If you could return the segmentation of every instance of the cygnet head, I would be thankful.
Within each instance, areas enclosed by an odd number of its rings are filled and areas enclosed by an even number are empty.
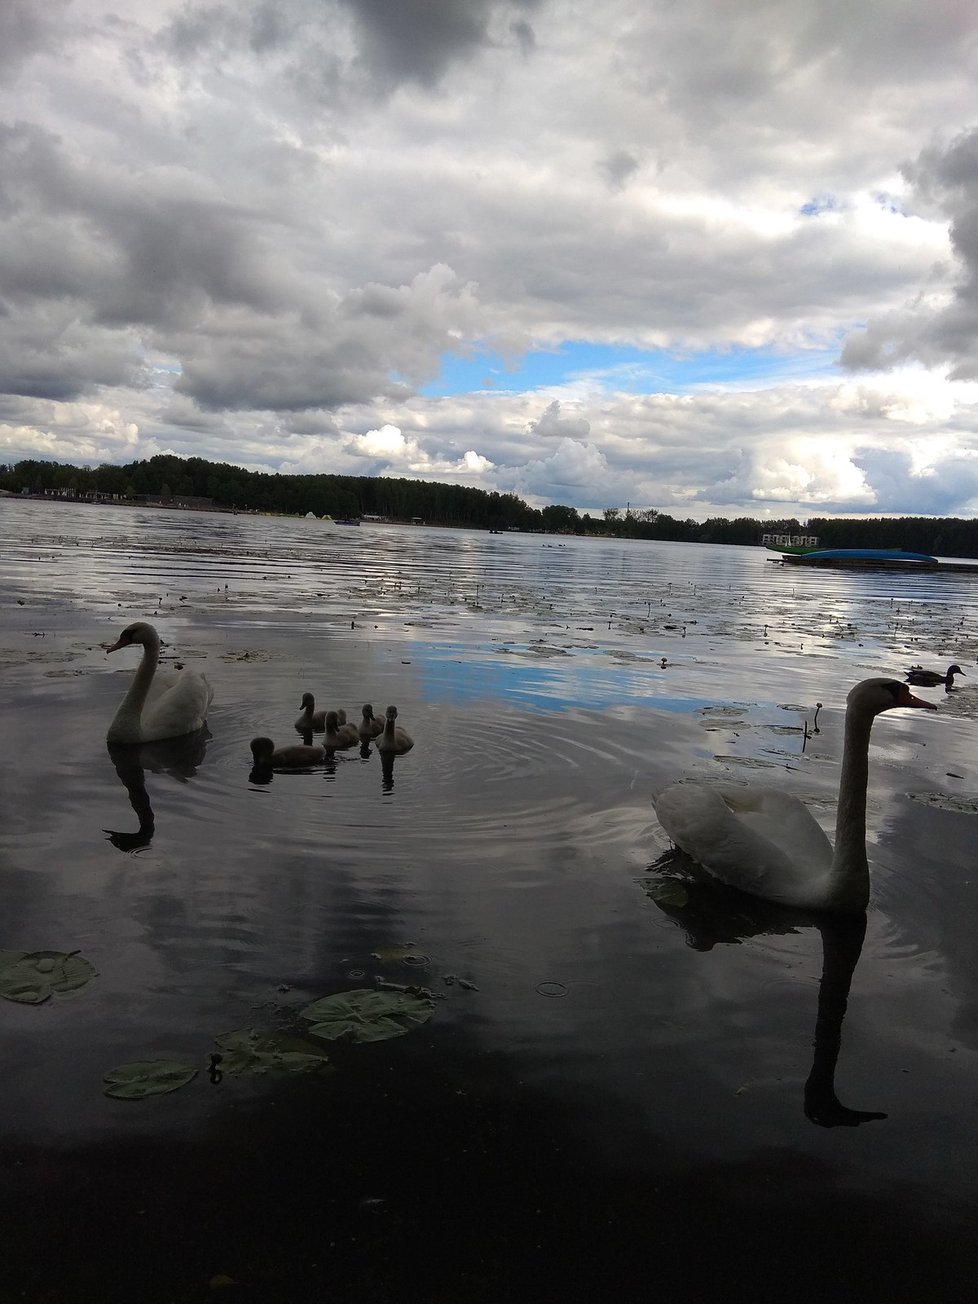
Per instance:
[[[272,739],[263,736],[252,739],[250,745],[254,760],[256,764],[269,761],[274,753],[274,743]]]
[[[326,712],[325,721],[325,727],[327,731],[336,731],[339,724],[338,713],[334,710]]]
[[[302,694],[300,705],[301,709],[312,708],[315,702],[314,695],[310,692],[307,691]]]
[[[364,719],[371,720],[374,718],[372,705],[368,703],[362,706],[362,715]]]
[[[387,720],[395,720],[398,715],[398,711],[396,705],[388,705],[385,713]]]

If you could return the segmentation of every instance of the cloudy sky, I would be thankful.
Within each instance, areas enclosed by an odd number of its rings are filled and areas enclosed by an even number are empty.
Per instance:
[[[457,482],[596,512],[611,506],[654,507],[680,517],[887,514],[978,515],[978,9],[971,0],[343,0],[0,0],[0,458],[122,463],[167,451],[269,470],[400,476]]]

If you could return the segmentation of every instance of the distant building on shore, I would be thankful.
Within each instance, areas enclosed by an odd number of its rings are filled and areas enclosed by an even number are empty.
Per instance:
[[[819,535],[809,535],[781,533],[767,533],[762,535],[762,544],[770,544],[789,547],[798,546],[817,547],[819,543]]]

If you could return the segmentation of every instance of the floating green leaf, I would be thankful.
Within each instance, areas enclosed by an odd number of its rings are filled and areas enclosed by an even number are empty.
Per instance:
[[[306,1040],[281,1031],[252,1028],[244,1028],[225,1033],[215,1039],[224,1054],[219,1067],[228,1073],[261,1074],[269,1072],[280,1073],[306,1073],[322,1070],[327,1064],[327,1057],[320,1047]]]
[[[67,953],[59,951],[44,950],[27,953],[21,952],[0,952],[0,997],[22,1003],[42,1003],[54,993],[66,993],[83,987],[97,975],[97,969],[78,952]]]
[[[314,1024],[310,1031],[314,1035],[332,1040],[346,1039],[358,1042],[374,1042],[400,1036],[427,1021],[434,1007],[430,1001],[406,992],[397,992],[356,989],[320,998],[301,1011],[302,1017]]]
[[[190,1065],[168,1060],[132,1062],[115,1068],[104,1076],[105,1088],[104,1094],[114,1098],[135,1100],[170,1093],[187,1084],[196,1076],[197,1069]]]
[[[675,879],[660,879],[646,882],[645,889],[648,895],[657,902],[663,905],[681,908],[688,903],[688,892],[684,885]]]

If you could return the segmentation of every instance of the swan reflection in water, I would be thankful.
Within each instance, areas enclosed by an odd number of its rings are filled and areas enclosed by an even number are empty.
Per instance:
[[[146,771],[169,775],[183,784],[195,775],[205,756],[207,744],[212,736],[206,726],[193,733],[174,738],[135,744],[108,743],[107,749],[118,776],[125,788],[138,821],[138,829],[134,832],[102,829],[111,843],[124,852],[136,852],[149,846],[155,831],[155,818],[146,785]]]
[[[645,889],[661,911],[684,930],[688,946],[703,952],[720,943],[735,944],[752,937],[784,935],[815,927],[821,936],[823,958],[815,1027],[813,1060],[804,1091],[804,1113],[811,1122],[824,1127],[855,1127],[866,1122],[886,1119],[886,1113],[851,1109],[839,1102],[835,1090],[835,1072],[841,1045],[842,1028],[853,974],[860,956],[866,929],[866,913],[842,914],[791,909],[714,883],[685,877],[692,864],[680,851],[667,852],[649,868],[658,874]]]
[[[391,792],[394,786],[394,779],[393,775],[396,753],[392,751],[383,751],[371,747],[370,742],[362,739],[360,744],[359,755],[362,760],[370,759],[375,750],[380,759],[382,776],[382,791],[386,793]]]

